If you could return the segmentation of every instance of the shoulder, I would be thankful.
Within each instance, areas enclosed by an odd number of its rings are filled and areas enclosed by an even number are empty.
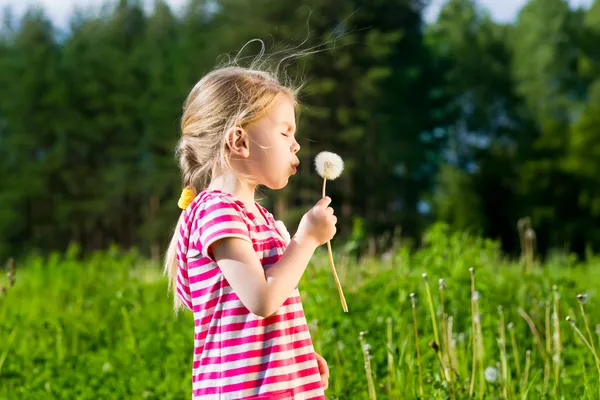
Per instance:
[[[194,214],[198,217],[202,215],[206,215],[216,211],[234,212],[239,213],[245,216],[246,213],[243,205],[238,199],[227,193],[215,190],[206,190],[199,193],[195,199],[192,202],[188,208],[190,214]]]

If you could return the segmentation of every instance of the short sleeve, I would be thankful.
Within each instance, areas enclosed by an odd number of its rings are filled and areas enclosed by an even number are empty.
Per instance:
[[[244,210],[235,200],[227,196],[212,196],[204,200],[199,206],[196,214],[197,218],[197,228],[195,245],[202,255],[214,261],[213,257],[209,250],[211,245],[220,239],[229,238],[239,238],[252,243],[249,229]]]

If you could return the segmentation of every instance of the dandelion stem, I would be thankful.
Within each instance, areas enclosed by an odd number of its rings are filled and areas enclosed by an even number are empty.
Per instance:
[[[433,328],[435,341],[436,343],[440,343],[439,335],[438,334],[437,324],[436,320],[437,320],[435,312],[429,284],[426,274],[423,274],[423,278],[425,282],[426,292],[427,295],[429,308],[432,320],[432,324]]]
[[[448,382],[453,381],[451,369],[450,346],[450,338],[448,334],[447,326],[446,321],[445,309],[444,288],[445,288],[444,281],[440,279],[440,294],[442,314],[442,334],[443,340],[442,347],[446,354],[446,362],[448,363],[449,369],[448,374],[449,372]]]
[[[416,312],[415,297],[414,293],[411,293],[411,299],[413,315],[413,319],[415,334],[415,338],[417,357],[418,364],[419,382],[419,387],[421,399],[425,398],[424,397],[423,379],[422,370],[419,341],[418,330],[417,317]]]
[[[504,317],[503,310],[500,305],[498,308],[499,311],[500,319],[498,322],[499,334],[500,338],[499,342],[501,361],[502,374],[503,384],[503,392],[505,399],[508,399],[508,393],[509,379],[508,366],[506,354],[506,338],[504,326]]]
[[[553,285],[553,311],[552,315],[553,329],[553,334],[554,352],[553,356],[554,368],[554,375],[555,395],[558,399],[559,395],[559,388],[560,364],[560,360],[561,346],[560,337],[559,314],[559,300],[560,296],[557,287]]]
[[[519,308],[517,308],[517,312],[521,315],[526,322],[530,328],[537,344],[541,354],[543,358],[546,358],[546,354],[539,334],[532,319],[531,318],[523,309]]]
[[[549,301],[546,301],[545,314],[545,330],[546,348],[546,352],[548,356],[545,360],[544,366],[544,370],[543,391],[544,396],[548,394],[548,386],[551,372],[550,357],[552,353],[550,319],[550,305]]]
[[[341,303],[343,308],[344,312],[348,312],[347,304],[344,296],[342,287],[337,274],[334,263],[331,244],[331,241],[327,241],[328,256],[329,258],[330,264],[339,294]],[[322,193],[322,197],[325,197],[325,194],[327,178],[324,178],[323,182]]]
[[[528,383],[531,358],[531,350],[527,350],[526,353],[525,370],[523,375],[523,379],[521,385],[521,396],[522,400],[526,400],[527,387]]]
[[[437,357],[439,363],[443,379],[448,383],[448,390],[449,396],[451,400],[453,399],[453,396],[450,383],[447,378],[445,372],[444,364],[442,360],[442,358],[439,347],[434,341],[430,341],[432,342],[429,342],[429,346],[433,349]]]
[[[598,354],[595,346],[594,341],[584,310],[583,304],[583,300],[585,297],[585,295],[578,295],[577,298],[579,303],[582,316],[589,339],[589,342],[591,346],[591,349],[594,355],[596,360],[598,359]],[[598,370],[599,376],[600,379],[600,363],[596,362],[596,366]]]
[[[476,341],[476,337],[475,320],[476,316],[475,309],[475,292],[474,269],[470,267],[471,283],[471,294],[472,328],[472,371],[469,392],[469,398],[472,398],[474,390],[476,367],[477,348]]]
[[[395,372],[394,360],[393,355],[393,339],[392,318],[388,316],[387,323],[387,331],[388,353],[388,383],[390,392],[393,391]]]
[[[577,327],[575,324],[574,320],[569,317],[566,317],[566,319],[571,325],[575,331],[580,337],[584,343],[589,348],[593,355],[595,359],[596,363],[600,364],[600,360],[596,354],[592,349],[591,345],[590,344],[582,333]]]
[[[361,332],[359,337],[361,345],[363,352],[365,365],[365,369],[367,377],[368,388],[369,400],[376,400],[376,393],[370,361],[370,356],[367,344],[363,337],[365,332]]]
[[[513,353],[513,357],[517,374],[517,378],[519,382],[521,381],[522,377],[521,373],[520,358],[515,334],[513,324],[509,322],[508,326],[511,338],[511,342]]]

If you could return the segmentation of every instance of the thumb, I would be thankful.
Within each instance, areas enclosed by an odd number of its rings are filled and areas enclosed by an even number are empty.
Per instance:
[[[330,204],[332,200],[329,196],[325,196],[317,202],[315,206],[317,207],[321,207],[326,208]]]

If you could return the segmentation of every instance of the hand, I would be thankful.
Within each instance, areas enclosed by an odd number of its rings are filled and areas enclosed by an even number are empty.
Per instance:
[[[315,352],[316,357],[319,371],[321,378],[321,382],[324,390],[327,390],[328,386],[329,376],[329,369],[326,360],[319,354]]]
[[[302,218],[298,227],[297,236],[303,239],[308,239],[314,242],[318,246],[323,244],[332,239],[336,232],[335,224],[337,223],[337,218],[334,214],[334,209],[328,206],[331,202],[331,198],[327,196],[318,201],[315,206],[308,211]]]

